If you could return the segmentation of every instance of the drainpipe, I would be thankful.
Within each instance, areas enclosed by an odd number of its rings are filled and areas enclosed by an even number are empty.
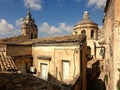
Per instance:
[[[94,55],[96,59],[96,43],[94,41]]]

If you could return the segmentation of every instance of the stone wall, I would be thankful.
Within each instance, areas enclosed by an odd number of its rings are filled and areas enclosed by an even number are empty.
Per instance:
[[[52,47],[44,46],[36,46],[38,47],[33,47],[33,54],[32,52],[33,58],[33,66],[37,69],[37,73],[39,76],[41,71],[40,66],[41,63],[45,63],[48,64],[48,68],[49,68],[48,72],[58,80],[61,81],[63,80],[63,71],[62,64],[63,60],[68,60],[70,63],[70,76],[68,82],[78,75],[79,75],[80,71],[79,67],[80,67],[79,51],[79,47],[77,46],[50,46]],[[47,59],[41,59],[43,58],[42,57],[47,57],[45,58]],[[51,57],[50,58],[50,60],[48,60],[47,58]]]
[[[17,69],[18,71],[30,73],[30,68],[33,64],[33,60],[31,56],[22,56],[20,57],[13,57],[13,59],[15,63],[15,64],[17,67]]]
[[[6,55],[11,56],[19,56],[32,55],[32,47],[33,46],[29,45],[15,44],[7,44],[6,47]]]
[[[106,85],[106,87],[107,85],[106,90],[117,90],[117,82],[119,79],[119,72],[118,70],[120,66],[119,52],[120,50],[120,31],[119,33],[120,27],[120,4],[119,0],[107,0],[107,2],[105,10],[104,25],[104,33],[105,45],[104,45],[106,49],[105,58],[105,72],[107,76],[108,74],[108,80]]]
[[[59,82],[65,83],[69,85],[73,85],[75,84],[76,89],[78,86],[80,89],[79,83],[81,83],[83,84],[81,84],[83,89],[81,90],[86,90],[86,64],[87,60],[86,57],[87,47],[86,43],[81,43],[81,47],[79,44],[73,45],[64,46],[60,45],[61,46],[57,45],[50,45],[49,47],[49,44],[45,46],[41,45],[39,45],[39,44],[32,47],[33,62],[33,66],[37,69],[37,74],[40,78],[41,76],[41,63],[43,64],[47,64],[48,66],[48,72],[52,77],[53,78]],[[63,61],[68,61],[69,63],[69,68],[70,68],[68,72],[69,72],[69,79],[64,79],[63,72]],[[82,79],[81,82],[80,81],[76,83],[76,82],[78,79],[78,75],[80,78],[80,75],[82,75]],[[49,81],[49,77],[48,75],[48,79]],[[77,78],[77,80],[75,79]],[[72,83],[73,81],[74,83]]]

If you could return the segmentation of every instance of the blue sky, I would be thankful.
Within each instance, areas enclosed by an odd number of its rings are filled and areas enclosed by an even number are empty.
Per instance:
[[[77,24],[82,18],[84,11],[86,10],[89,12],[90,16],[91,19],[95,22],[99,24],[100,27],[102,25],[103,13],[103,8],[105,5],[106,0],[0,0],[0,38],[15,36],[17,36],[21,34],[20,26],[22,21],[22,17],[26,17],[27,13],[28,5],[30,5],[31,11],[32,16],[35,20],[39,30],[39,37],[57,36],[60,35],[68,35],[72,34],[73,28],[73,26]]]

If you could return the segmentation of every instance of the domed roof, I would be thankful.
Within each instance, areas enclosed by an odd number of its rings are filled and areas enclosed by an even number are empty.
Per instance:
[[[95,22],[90,19],[83,19],[77,24],[97,24]]]
[[[77,24],[97,24],[89,18],[89,14],[86,10],[83,15],[83,19]]]

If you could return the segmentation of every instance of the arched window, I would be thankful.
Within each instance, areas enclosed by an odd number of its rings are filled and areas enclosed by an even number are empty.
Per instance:
[[[86,35],[86,31],[84,30],[82,30],[81,33],[82,35]]]
[[[33,33],[31,33],[31,39],[33,39]]]
[[[93,31],[92,29],[90,34],[92,35],[90,35],[92,39],[93,37],[94,39],[94,29]]]
[[[75,35],[77,35],[77,31],[75,31]]]

